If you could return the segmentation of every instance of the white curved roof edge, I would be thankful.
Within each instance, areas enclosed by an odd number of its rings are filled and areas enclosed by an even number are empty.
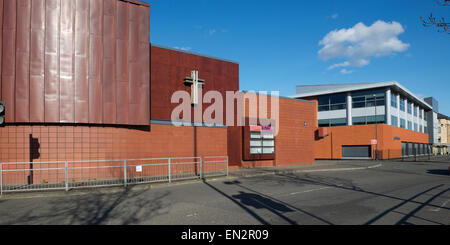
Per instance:
[[[415,100],[421,103],[429,109],[432,109],[432,106],[406,88],[397,81],[390,81],[386,82],[359,83],[337,84],[312,85],[303,85],[297,86],[297,89],[301,88],[305,88],[305,93],[298,93],[287,97],[294,98],[302,98],[323,95],[339,93],[355,91],[386,87],[395,87],[400,90],[407,94]]]

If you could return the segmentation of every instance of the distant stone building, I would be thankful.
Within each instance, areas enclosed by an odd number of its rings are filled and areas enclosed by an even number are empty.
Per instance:
[[[450,117],[446,116],[442,114],[438,114],[439,125],[438,134],[438,148],[436,149],[436,153],[439,154],[449,154],[450,152]]]

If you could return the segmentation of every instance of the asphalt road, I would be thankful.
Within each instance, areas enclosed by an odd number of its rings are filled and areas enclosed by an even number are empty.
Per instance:
[[[128,189],[98,189],[87,192],[51,193],[32,197],[11,195],[0,199],[0,224],[42,224],[63,225],[67,224],[102,225],[114,224],[183,225],[278,225],[282,224],[295,225],[348,225],[375,224],[398,225],[408,224],[427,225],[450,225],[450,176],[448,169],[450,162],[434,162],[383,162],[381,167],[354,171],[280,174],[243,178],[225,178],[212,181],[188,183],[179,185],[154,187],[138,186]]]

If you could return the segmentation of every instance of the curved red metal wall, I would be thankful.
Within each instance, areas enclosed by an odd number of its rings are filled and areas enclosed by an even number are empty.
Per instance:
[[[150,8],[149,4],[133,0],[0,0],[0,100],[6,102],[6,123],[68,123],[150,125]]]

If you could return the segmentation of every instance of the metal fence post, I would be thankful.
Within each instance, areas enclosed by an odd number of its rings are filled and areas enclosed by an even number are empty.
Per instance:
[[[200,157],[200,179],[204,178],[203,177],[203,165],[202,167],[203,163],[203,157]]]
[[[124,168],[124,172],[123,170],[124,174],[124,185],[126,188],[127,184],[127,160],[124,160],[124,166],[123,164]]]
[[[168,158],[168,175],[169,183],[171,183],[171,160],[172,159]]]
[[[65,189],[67,193],[69,189],[68,186],[68,163],[69,162],[65,161]]]

